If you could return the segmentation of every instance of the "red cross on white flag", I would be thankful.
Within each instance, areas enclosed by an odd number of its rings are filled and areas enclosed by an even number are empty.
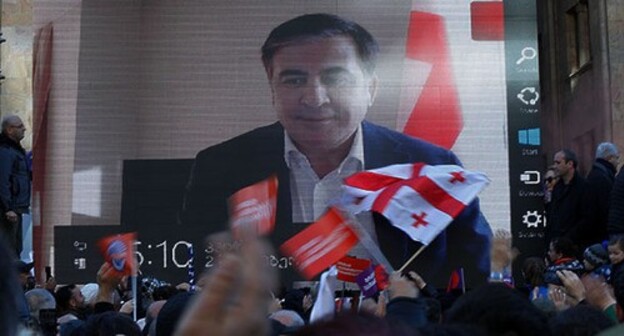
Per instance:
[[[412,239],[427,245],[458,216],[461,212],[490,181],[483,173],[468,171],[457,165],[442,165],[434,166],[417,163],[394,165],[358,173],[347,178],[343,187],[343,206],[354,215],[363,211],[374,211],[384,215],[395,226],[407,233]]]

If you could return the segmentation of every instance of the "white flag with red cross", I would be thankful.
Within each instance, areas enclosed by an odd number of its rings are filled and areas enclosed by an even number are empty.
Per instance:
[[[354,214],[364,211],[375,211],[385,216],[393,225],[402,230],[414,240],[427,245],[458,216],[465,207],[477,197],[478,193],[489,184],[489,180],[483,173],[468,171],[457,165],[440,165],[434,166],[421,163],[394,165],[372,170],[357,173],[345,179],[345,183],[343,187],[343,205],[346,210]]]

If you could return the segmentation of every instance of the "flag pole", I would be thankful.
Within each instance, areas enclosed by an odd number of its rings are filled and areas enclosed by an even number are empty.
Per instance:
[[[409,260],[405,262],[403,266],[397,271],[399,272],[403,272],[406,267],[420,254],[421,254],[423,250],[428,246],[426,245],[422,245],[412,256]]]
[[[135,274],[131,276],[133,303],[133,319],[136,323],[137,319],[138,300],[137,295],[137,275]]]

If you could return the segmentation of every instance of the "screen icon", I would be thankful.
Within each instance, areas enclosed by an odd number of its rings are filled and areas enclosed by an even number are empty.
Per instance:
[[[524,62],[527,61],[535,59],[537,55],[537,52],[535,48],[531,47],[524,47],[521,52],[521,56],[516,62],[517,66]]]
[[[540,97],[539,93],[535,87],[524,87],[517,95],[517,97],[523,104],[532,106],[536,105]]]
[[[526,224],[527,228],[536,228],[541,224],[543,223],[543,215],[539,214],[538,211],[527,211],[525,215],[523,215],[523,224]]]
[[[530,129],[524,129],[518,130],[518,143],[522,145],[530,145],[537,146],[541,145],[540,134],[540,129],[538,128],[532,128]]]
[[[531,185],[539,184],[540,182],[540,172],[536,171],[524,171],[520,176],[520,181],[524,183],[524,184]]]

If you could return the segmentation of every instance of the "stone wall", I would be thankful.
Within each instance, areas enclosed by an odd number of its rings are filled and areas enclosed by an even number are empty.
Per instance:
[[[27,128],[27,133],[22,145],[29,151],[32,146],[32,62],[33,38],[32,15],[32,0],[2,0],[2,32],[6,42],[0,45],[1,53],[1,64],[2,74],[6,77],[1,83],[0,110],[2,115],[11,114],[18,114],[23,120]]]

